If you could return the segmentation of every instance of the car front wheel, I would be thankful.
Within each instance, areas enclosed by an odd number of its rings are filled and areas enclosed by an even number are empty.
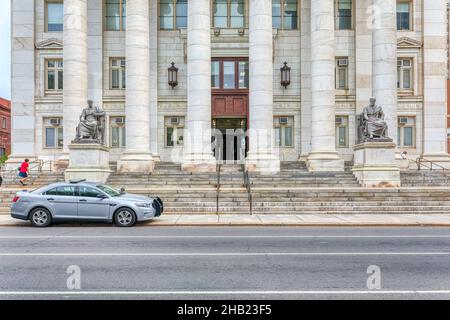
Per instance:
[[[36,208],[31,211],[30,216],[30,220],[31,224],[35,227],[48,227],[52,222],[52,218],[50,213],[47,209],[43,208]]]
[[[133,226],[136,222],[136,217],[135,213],[131,210],[126,208],[120,208],[115,215],[115,219],[114,220],[116,225],[120,227],[129,227]]]

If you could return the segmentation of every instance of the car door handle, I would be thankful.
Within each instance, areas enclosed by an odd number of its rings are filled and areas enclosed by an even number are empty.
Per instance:
[[[54,198],[47,198],[47,201],[54,201]]]
[[[85,199],[80,199],[79,202],[87,202],[87,200]]]

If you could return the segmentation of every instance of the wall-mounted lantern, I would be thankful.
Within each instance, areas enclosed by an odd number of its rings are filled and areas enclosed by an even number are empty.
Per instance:
[[[178,74],[178,68],[176,67],[174,62],[172,62],[171,65],[172,66],[168,68],[168,83],[172,88],[173,90],[178,84],[178,78],[177,80]]]
[[[280,67],[281,75],[281,85],[285,87],[286,89],[290,84],[290,74],[291,68],[287,66],[287,62],[284,62],[284,65],[281,69]]]

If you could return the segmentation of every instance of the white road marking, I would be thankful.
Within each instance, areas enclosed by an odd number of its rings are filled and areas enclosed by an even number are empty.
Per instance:
[[[35,295],[66,295],[70,296],[91,295],[120,295],[124,296],[129,295],[207,295],[331,295],[381,295],[404,294],[409,295],[432,294],[450,294],[450,290],[359,290],[347,290],[319,291],[306,291],[302,290],[284,291],[272,291],[234,290],[230,291],[218,290],[209,290],[207,291],[0,291],[0,296],[5,296],[9,295],[14,296],[22,295],[26,296]]]
[[[172,257],[183,256],[191,256],[195,257],[208,256],[251,256],[255,257],[260,256],[335,256],[450,256],[450,252],[322,252],[324,253],[316,252],[244,252],[204,253],[201,252],[197,253],[0,253],[0,257],[65,257],[70,256],[103,257],[141,257],[164,256]]]
[[[54,236],[50,235],[48,236],[0,236],[0,240],[17,239],[46,239],[50,240],[55,239],[127,239],[168,239],[172,240],[181,239],[253,239],[327,239],[384,239],[400,239],[419,238],[424,239],[428,238],[432,239],[441,238],[450,238],[450,235],[380,235],[382,236],[374,235],[326,235],[322,236],[296,235],[257,235],[253,236],[237,235],[215,235],[193,236],[150,236],[144,235],[104,236],[85,235],[73,236],[68,235],[60,236]]]

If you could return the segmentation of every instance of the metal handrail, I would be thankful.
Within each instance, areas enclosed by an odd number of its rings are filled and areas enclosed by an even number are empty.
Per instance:
[[[447,168],[437,163],[427,159],[419,157],[419,158],[416,159],[416,163],[418,167],[419,172],[420,171],[422,166],[423,166],[431,171],[433,170],[433,164],[436,168],[437,167],[444,172],[449,170]],[[429,165],[425,164],[422,162],[429,163]]]
[[[219,215],[219,207],[220,193],[221,175],[221,165],[222,164],[218,163],[216,165],[217,178],[216,187],[216,214]]]
[[[250,215],[254,214],[253,213],[253,202],[252,197],[251,184],[249,172],[245,167],[245,165],[242,165],[243,169],[244,182],[244,186],[246,189],[248,196],[249,205]]]
[[[53,171],[52,160],[47,160],[45,161],[41,159],[37,159],[37,160],[32,161],[31,160],[30,165],[35,164],[34,166],[30,166],[29,169],[30,171],[36,168],[38,168],[38,170],[37,170],[39,173],[43,171],[43,167],[47,164],[50,163],[50,168],[49,172],[51,172]],[[1,166],[0,168],[0,172],[4,173],[2,174],[9,173],[13,173],[17,172],[17,168],[8,170],[3,170],[4,166]]]

